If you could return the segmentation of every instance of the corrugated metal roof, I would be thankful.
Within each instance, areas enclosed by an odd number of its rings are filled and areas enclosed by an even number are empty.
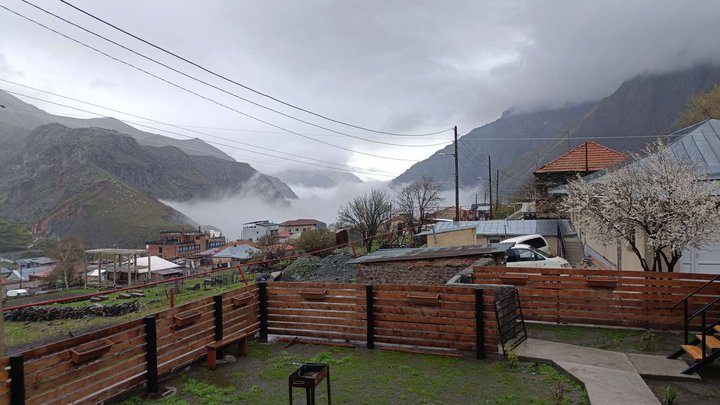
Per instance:
[[[346,262],[352,264],[363,264],[380,262],[401,261],[432,259],[442,258],[476,256],[499,254],[504,254],[513,244],[508,243],[504,244],[473,245],[465,246],[438,247],[420,248],[387,249],[378,251]]]
[[[215,258],[228,258],[243,259],[247,259],[251,258],[253,254],[259,250],[249,245],[243,244],[244,245],[232,246],[228,247],[224,249],[211,257]]]
[[[715,119],[711,119],[676,132],[672,135],[682,135],[670,144],[668,147],[678,159],[687,159],[695,163],[699,172],[706,175],[711,179],[720,179],[720,120]]]
[[[472,228],[476,228],[476,234],[483,236],[515,236],[531,234],[539,234],[545,236],[552,236],[557,235],[557,227],[560,225],[563,235],[573,235],[576,233],[570,224],[569,219],[541,219],[537,220],[499,220],[477,221],[468,221],[441,223],[436,224],[433,230],[427,231],[417,234],[417,236],[423,236]]]

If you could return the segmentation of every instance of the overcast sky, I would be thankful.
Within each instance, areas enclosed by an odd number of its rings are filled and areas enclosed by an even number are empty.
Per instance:
[[[643,72],[662,72],[720,59],[720,4],[715,0],[686,2],[674,1],[418,1],[231,1],[109,1],[69,0],[76,5],[138,35],[238,81],[279,98],[337,119],[387,131],[412,134],[433,132],[458,125],[461,135],[496,118],[512,105],[524,109],[597,99],[608,95],[624,80]],[[280,134],[278,130],[180,90],[94,52],[0,9],[0,78],[10,80],[174,124],[218,128],[201,131],[329,163],[353,166],[363,178],[388,179],[410,166],[413,162],[382,159],[342,150],[293,135]],[[120,58],[240,111],[345,148],[400,159],[423,160],[440,146],[410,148],[376,144],[333,134],[268,112],[162,68],[44,14],[19,0],[0,0],[1,4]],[[342,127],[290,109],[208,75],[98,23],[55,0],[31,0],[42,7],[148,55],[237,94],[307,120],[351,134],[399,144],[435,144],[451,139],[451,133],[418,138],[392,137]],[[265,172],[279,171],[295,163],[221,147],[229,153]],[[0,82],[0,87],[66,103],[59,99]],[[84,114],[30,101],[53,113]]]

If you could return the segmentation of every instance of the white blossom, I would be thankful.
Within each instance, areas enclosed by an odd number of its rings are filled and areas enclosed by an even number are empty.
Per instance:
[[[621,167],[609,170],[607,174],[593,180],[578,179],[569,183],[564,207],[571,213],[577,227],[588,236],[607,244],[613,244],[620,240],[628,243],[640,260],[644,270],[662,270],[662,261],[668,271],[672,272],[686,247],[701,247],[718,240],[720,232],[720,203],[714,194],[720,185],[698,172],[692,161],[676,157],[662,141],[648,147],[643,155],[635,154],[630,157],[630,163]],[[636,232],[645,235],[648,250],[635,239]]]

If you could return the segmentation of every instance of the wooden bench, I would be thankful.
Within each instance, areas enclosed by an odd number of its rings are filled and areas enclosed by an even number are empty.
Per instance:
[[[242,334],[234,334],[226,337],[221,340],[215,341],[206,345],[207,353],[207,357],[206,364],[208,369],[212,370],[216,368],[217,360],[217,352],[224,347],[228,346],[237,342],[239,346],[239,356],[246,356],[248,352],[248,338],[251,334],[245,333]]]

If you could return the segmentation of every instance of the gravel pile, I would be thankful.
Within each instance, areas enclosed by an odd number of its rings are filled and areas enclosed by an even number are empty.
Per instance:
[[[357,272],[352,265],[348,265],[346,262],[352,259],[352,255],[348,253],[341,253],[327,256],[321,259],[313,256],[299,258],[283,271],[282,276],[282,281],[306,281],[329,282],[336,282],[340,283],[349,282],[353,282],[357,276]]]
[[[127,302],[122,304],[102,305],[99,304],[81,307],[55,306],[27,307],[5,312],[5,320],[12,321],[25,321],[29,322],[42,321],[47,321],[63,319],[83,319],[95,317],[113,317],[125,315],[139,310],[139,304],[136,302]]]

